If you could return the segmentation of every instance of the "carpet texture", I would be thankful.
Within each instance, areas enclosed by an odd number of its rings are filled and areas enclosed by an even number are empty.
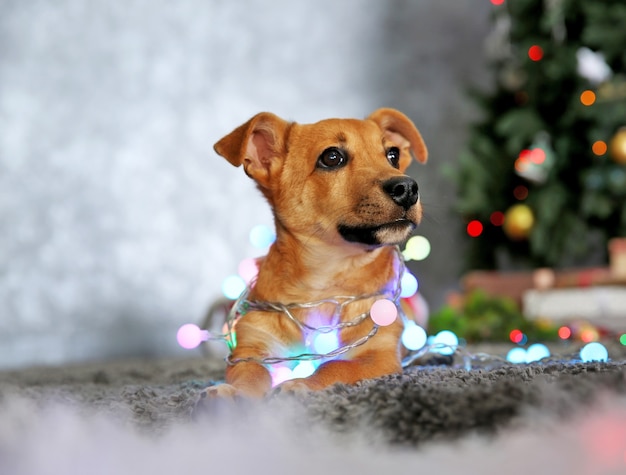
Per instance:
[[[285,399],[295,400],[310,419],[343,433],[364,424],[380,429],[389,442],[414,444],[435,439],[454,438],[470,431],[493,432],[517,421],[530,408],[563,415],[606,391],[626,392],[625,362],[595,363],[572,363],[554,362],[549,364],[510,365],[494,369],[466,370],[447,367],[411,367],[402,374],[362,382],[354,386],[336,385],[324,391],[296,396],[278,395],[266,403],[275,406]],[[134,362],[72,368],[26,370],[3,375],[0,392],[5,397],[18,394],[42,405],[57,403],[104,412],[112,416],[127,418],[138,427],[158,431],[166,430],[172,424],[192,419],[194,406],[200,390],[223,376],[219,362],[202,359],[184,361]],[[211,411],[202,411],[198,417],[211,417]]]
[[[625,361],[621,359],[603,363],[583,363],[570,360],[522,365],[499,365],[494,368],[467,370],[444,366],[417,366],[406,369],[405,373],[362,382],[354,386],[336,385],[324,391],[295,396],[279,394],[260,402],[217,402],[207,410],[194,413],[194,405],[200,390],[223,376],[222,362],[200,358],[187,360],[133,361],[76,367],[32,369],[0,373],[0,421],[5,421],[0,433],[0,473],[79,473],[75,455],[66,455],[73,468],[57,465],[67,447],[86,445],[99,454],[103,444],[116,444],[108,452],[122,454],[127,449],[151,441],[167,440],[181,430],[188,434],[210,429],[211,437],[229,434],[234,427],[240,427],[233,443],[240,446],[258,428],[263,428],[248,445],[268,444],[267,435],[283,432],[281,444],[293,444],[287,435],[296,432],[300,440],[303,433],[324,435],[320,439],[333,440],[332,449],[359,441],[362,448],[374,443],[379,449],[408,451],[423,454],[438,444],[455,444],[475,437],[495,441],[504,434],[547,427],[548,423],[565,426],[598,406],[599,402],[608,398],[621,407],[626,391]],[[24,449],[42,437],[49,446],[61,427],[68,432],[56,442],[54,461],[39,465],[25,457]],[[127,461],[115,467],[103,462],[103,473],[136,473],[123,471],[134,463]],[[156,473],[170,473],[162,461],[154,469]],[[99,420],[115,427],[98,433]],[[626,457],[618,468],[626,470]],[[118,442],[133,433],[131,441]],[[46,451],[42,460],[50,459]]]

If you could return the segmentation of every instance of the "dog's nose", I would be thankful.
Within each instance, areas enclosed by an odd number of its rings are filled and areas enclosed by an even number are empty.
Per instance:
[[[382,185],[383,189],[392,199],[395,203],[407,210],[416,203],[419,197],[418,186],[417,182],[413,179],[407,176],[400,177],[395,177],[385,181]]]

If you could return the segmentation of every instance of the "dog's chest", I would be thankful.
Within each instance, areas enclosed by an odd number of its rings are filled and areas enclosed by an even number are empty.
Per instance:
[[[302,344],[307,352],[319,355],[330,355],[330,359],[341,356],[345,353],[335,354],[337,350],[344,349],[352,344],[353,340],[366,333],[371,329],[371,321],[369,315],[370,302],[350,299],[334,299],[308,309],[301,316],[303,324],[302,333]]]

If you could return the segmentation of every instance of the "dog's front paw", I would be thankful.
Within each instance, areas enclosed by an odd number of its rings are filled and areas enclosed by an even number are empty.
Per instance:
[[[286,381],[275,387],[272,393],[273,395],[284,394],[293,394],[291,395],[305,394],[313,390],[307,383],[307,379],[295,379]]]
[[[217,398],[222,399],[234,399],[241,396],[240,391],[233,386],[229,384],[217,384],[217,385],[209,387],[203,390],[200,394],[200,400],[197,402],[200,402],[206,399],[213,399]]]
[[[240,399],[240,393],[236,388],[228,384],[219,384],[205,389],[200,393],[193,409],[192,415],[195,420],[204,416],[210,416],[222,412],[232,405],[234,401]]]

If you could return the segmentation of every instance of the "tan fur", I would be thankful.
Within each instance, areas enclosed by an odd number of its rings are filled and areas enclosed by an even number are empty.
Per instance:
[[[405,115],[393,109],[378,109],[365,120],[345,119],[328,119],[312,124],[289,123],[271,113],[260,113],[216,143],[215,151],[236,166],[243,166],[247,175],[254,179],[271,206],[275,217],[277,239],[262,262],[256,283],[250,294],[251,299],[287,303],[312,301],[338,295],[363,295],[377,292],[399,272],[393,247],[407,238],[413,228],[421,219],[422,209],[419,201],[406,210],[394,202],[381,186],[387,179],[403,176],[413,157],[423,164],[427,159],[427,151],[419,132]],[[398,321],[387,327],[381,327],[376,335],[364,345],[352,350],[341,359],[324,363],[311,377],[284,382],[281,387],[285,389],[321,389],[338,382],[349,383],[401,371],[399,346],[402,324]],[[238,358],[276,356],[277,349],[293,347],[303,337],[297,327],[281,315],[264,312],[249,312],[237,324],[237,345],[232,356]],[[254,362],[243,362],[226,368],[226,384],[208,389],[209,396],[264,396],[271,388],[271,378],[266,368]],[[378,226],[398,221],[398,226],[386,226],[374,234],[380,242],[374,245],[346,241],[338,231],[338,226]],[[320,170],[316,165],[320,154],[329,147],[339,147],[348,152],[349,160],[344,167],[334,170]],[[342,330],[341,340],[349,343],[369,333],[371,325],[365,322],[358,326]],[[341,318],[349,320],[368,310],[375,299],[349,304]],[[395,169],[387,159],[387,148],[397,146],[401,153],[399,167]],[[301,309],[295,315],[304,321],[310,316]]]

